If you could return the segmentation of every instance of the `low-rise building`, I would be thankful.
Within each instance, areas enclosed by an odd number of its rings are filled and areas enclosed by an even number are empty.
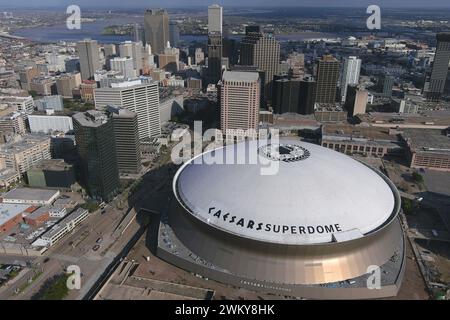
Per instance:
[[[44,96],[49,96],[56,92],[56,82],[53,78],[47,77],[40,77],[38,78],[34,78],[31,82],[30,86],[30,90],[36,92],[36,94]]]
[[[33,246],[45,245],[49,247],[53,245],[66,235],[77,226],[85,219],[86,219],[89,214],[88,210],[83,209],[79,208],[68,215],[63,219],[56,224],[49,230],[43,234],[40,238],[33,243]]]
[[[44,111],[50,109],[56,111],[64,111],[63,100],[62,96],[60,95],[54,95],[50,96],[46,96],[42,98],[35,101],[35,104],[39,112],[40,111]]]
[[[0,96],[0,104],[5,104],[10,107],[13,108],[13,111],[17,111],[29,114],[33,112],[34,111],[35,103],[32,97],[30,96]]]
[[[184,110],[184,98],[182,94],[175,96],[171,96],[163,100],[161,100],[159,105],[160,119],[161,123],[165,123],[171,120],[174,116],[179,114],[183,112]]]
[[[22,113],[13,111],[15,112],[8,113],[3,115],[0,114],[0,132],[10,132],[16,134],[24,134],[26,130],[24,115]]]
[[[28,120],[31,133],[43,133],[47,134],[55,132],[61,132],[66,133],[73,130],[73,125],[72,118],[68,116],[52,115],[42,115],[34,114],[28,116]]]
[[[27,172],[28,183],[30,187],[42,187],[59,188],[70,189],[75,182],[75,178],[73,166],[70,164],[68,164],[61,159],[47,159],[41,161],[35,166],[29,170]]]
[[[49,220],[50,216],[49,211],[47,207],[40,207],[31,213],[23,217],[25,223],[34,227],[38,226],[44,223]]]
[[[0,187],[7,188],[9,187],[20,180],[20,174],[16,171],[12,169],[3,169],[1,170],[0,171]]]
[[[320,122],[338,122],[345,121],[347,120],[348,112],[343,109],[341,105],[329,104],[320,103],[316,103],[314,109],[315,107],[314,115],[316,120]]]
[[[50,137],[41,135],[25,135],[11,142],[1,145],[0,146],[0,161],[4,161],[5,164],[5,168],[13,169],[21,174],[23,174],[40,161],[44,159],[51,159],[50,144]]]
[[[42,206],[51,204],[57,199],[60,194],[59,190],[38,189],[30,188],[16,188],[2,195],[1,197],[3,200],[2,202],[6,204],[22,204]]]
[[[0,203],[0,233],[9,231],[23,220],[23,215],[26,210],[31,206],[23,204],[16,204]]]
[[[372,126],[389,128],[412,129],[437,129],[444,130],[450,126],[450,110],[426,110],[416,114],[408,113],[398,113],[372,112],[356,116],[360,123],[365,123]]]
[[[450,171],[450,128],[445,130],[419,129],[403,129],[402,136],[406,143],[408,148],[408,154],[411,168],[415,168],[419,169],[424,168],[442,171]]]
[[[403,151],[399,137],[399,133],[395,129],[347,125],[349,124],[326,124],[322,126],[322,132],[321,145],[330,149],[350,155],[357,154],[368,156],[373,156],[382,157],[387,154],[401,154]]]

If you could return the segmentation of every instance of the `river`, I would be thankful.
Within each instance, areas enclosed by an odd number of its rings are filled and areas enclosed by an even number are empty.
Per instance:
[[[12,33],[12,35],[21,37],[38,42],[53,43],[61,41],[78,41],[89,38],[99,41],[101,43],[117,43],[133,39],[128,35],[106,35],[102,34],[105,28],[112,25],[122,25],[136,23],[134,16],[129,18],[115,18],[87,23],[83,23],[81,30],[69,30],[64,23],[58,25],[19,29]],[[303,33],[282,35],[276,35],[276,39],[282,42],[289,41],[300,41],[318,38],[333,38],[337,35],[313,32],[307,32]],[[180,35],[180,42],[191,43],[196,41],[201,42],[207,42],[207,35]],[[238,35],[232,35],[230,38],[238,40],[242,37]]]

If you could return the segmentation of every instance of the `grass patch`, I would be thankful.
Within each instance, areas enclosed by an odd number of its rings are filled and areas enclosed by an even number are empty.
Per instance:
[[[65,298],[69,293],[69,289],[67,286],[67,280],[69,275],[64,273],[55,276],[51,279],[47,280],[39,291],[32,299],[37,300],[61,300]]]

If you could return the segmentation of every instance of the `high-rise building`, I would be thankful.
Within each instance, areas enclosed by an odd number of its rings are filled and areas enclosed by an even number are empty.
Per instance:
[[[290,54],[289,55],[286,61],[289,68],[288,73],[290,78],[301,78],[301,77],[304,73],[304,54],[298,53],[299,52],[294,52]]]
[[[245,29],[245,35],[248,35],[252,33],[258,33],[258,35],[261,31],[260,26],[258,25],[249,25],[251,26],[246,26]]]
[[[116,145],[116,156],[119,173],[139,173],[141,169],[141,158],[139,137],[138,130],[138,122],[136,113],[124,108],[113,106],[108,106],[106,110],[113,123],[115,141]]]
[[[169,40],[172,47],[177,47],[178,45],[180,34],[178,26],[176,22],[170,22],[169,25]]]
[[[163,53],[167,43],[169,40],[169,17],[166,10],[160,9],[149,9],[145,11],[144,19],[145,39],[146,43],[151,45],[152,50],[154,54],[159,54]]]
[[[449,67],[450,59],[450,33],[441,33],[437,35],[437,45],[433,63],[432,70],[431,74],[426,84],[426,88],[424,90],[426,94],[427,100],[432,101],[438,101],[444,91]]]
[[[80,72],[80,61],[78,57],[70,57],[65,60],[65,69],[67,73],[75,73]]]
[[[142,43],[143,42],[135,42],[128,41],[121,43],[119,46],[119,53],[121,58],[129,57],[133,59],[133,67],[136,71],[137,75],[140,75],[143,68],[143,53],[144,49]]]
[[[74,73],[72,74],[65,74],[56,79],[56,83],[57,91],[58,95],[60,95],[64,98],[71,98],[73,97],[72,90],[79,87],[81,84],[81,74],[79,73]]]
[[[222,34],[216,32],[214,33],[209,33],[208,38],[208,67],[207,71],[208,77],[208,83],[216,84],[221,79],[222,73]]]
[[[118,169],[116,155],[116,148],[113,121],[107,117],[103,112],[92,110],[82,113],[76,113],[73,117],[75,136],[78,153],[80,157],[81,180],[86,187],[90,195],[94,198],[110,202],[117,193],[120,186]]]
[[[84,40],[77,43],[77,49],[80,61],[80,67],[82,80],[88,80],[94,76],[95,72],[101,68],[98,43],[96,40]]]
[[[264,80],[265,88],[264,92],[266,101],[271,99],[272,91],[273,78],[278,72],[280,57],[280,43],[271,35],[258,32],[248,32],[241,42],[241,46],[240,65],[252,65],[256,66],[261,70],[265,72],[265,78]]]
[[[141,42],[143,45],[145,42],[145,34],[143,26],[137,23],[135,25],[134,23],[133,34],[133,41],[136,42]]]
[[[272,109],[273,108],[275,114],[292,113],[299,113],[299,103],[300,83],[299,79],[293,79],[281,78],[283,79],[278,79],[273,82]]]
[[[157,82],[147,83],[143,83],[139,80],[135,81],[131,81],[115,84],[111,84],[112,88],[100,88],[95,90],[95,105],[97,110],[106,109],[108,105],[119,106],[134,112],[137,114],[139,133],[139,138],[144,139],[154,137],[161,134],[161,126],[159,110],[159,91]]]
[[[238,44],[237,40],[224,37],[223,40],[223,57],[225,57],[229,60],[229,64],[232,66],[237,64],[239,56],[238,51]]]
[[[19,71],[19,77],[22,90],[23,89],[29,91],[30,89],[31,83],[33,79],[38,77],[40,76],[40,72],[38,68],[36,67],[25,67],[25,68]]]
[[[196,48],[195,53],[195,64],[198,65],[203,63],[205,58],[203,50],[200,48]]]
[[[392,95],[392,91],[394,84],[395,80],[393,76],[389,75],[384,75],[380,77],[378,81],[378,90],[383,97],[391,97]]]
[[[225,71],[223,75],[220,98],[221,102],[221,128],[224,134],[244,137],[246,130],[258,130],[259,116],[260,88],[259,76],[257,72],[249,72]]]
[[[222,75],[222,59],[223,55],[222,12],[222,7],[216,4],[208,7],[208,60],[207,79],[207,83],[212,84],[216,84],[221,79]]]
[[[314,110],[316,95],[316,82],[312,76],[306,76],[300,81],[299,104],[299,113],[305,115],[313,114]]]
[[[110,60],[111,70],[114,71],[120,72],[126,79],[131,78],[135,78],[136,76],[136,71],[134,68],[134,60],[130,57],[117,57]]]
[[[208,7],[208,32],[211,33],[217,33],[215,32],[222,34],[223,32],[222,26],[223,24],[223,12],[222,14],[223,9],[222,7],[216,4],[215,4]]]
[[[345,101],[346,101],[344,107],[348,112],[348,116],[351,117],[355,116],[359,114],[365,114],[368,100],[368,91],[362,89],[357,86],[353,86],[349,85],[347,91],[347,95]]]
[[[343,71],[341,75],[340,86],[341,90],[340,90],[342,102],[345,102],[347,91],[348,85],[357,85],[359,82],[359,78],[361,66],[361,60],[354,56],[349,57],[344,59],[343,67]]]
[[[256,72],[259,74],[260,90],[260,108],[261,108],[266,105],[265,104],[264,94],[265,90],[265,72],[261,70],[256,66],[252,65],[233,65],[231,69],[231,71],[247,72]]]
[[[297,113],[306,115],[314,113],[315,95],[315,89],[316,83],[312,77],[307,76],[302,79],[296,78],[283,78],[275,80],[273,86],[273,93],[272,106],[275,114],[292,113]]]
[[[318,62],[317,69],[317,76],[316,99],[316,103],[335,103],[336,101],[337,84],[339,79],[340,65],[339,61],[330,55],[326,55]]]
[[[180,53],[179,49],[167,47],[165,49],[163,54],[158,55],[158,65],[160,69],[163,69],[168,72],[174,73],[178,71],[179,69],[179,57]]]
[[[93,102],[94,100],[94,92],[97,87],[97,85],[96,81],[92,80],[83,80],[80,86],[80,91],[81,99],[86,102]]]

